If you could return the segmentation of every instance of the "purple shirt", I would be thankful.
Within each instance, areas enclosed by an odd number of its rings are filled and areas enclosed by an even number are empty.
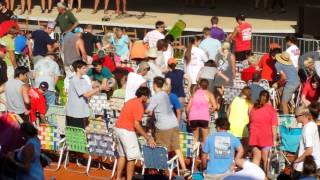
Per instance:
[[[215,26],[214,25],[211,29],[211,37],[218,40],[222,42],[223,40],[224,42],[225,36],[224,31],[220,28]]]

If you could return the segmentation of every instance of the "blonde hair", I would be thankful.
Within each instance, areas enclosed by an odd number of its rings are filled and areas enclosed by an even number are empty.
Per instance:
[[[304,66],[307,67],[311,65],[312,64],[314,64],[314,61],[311,57],[307,57],[304,62]]]
[[[223,42],[221,46],[223,58],[223,60],[226,60],[230,52],[230,47],[231,47],[230,43],[225,41],[226,42]]]

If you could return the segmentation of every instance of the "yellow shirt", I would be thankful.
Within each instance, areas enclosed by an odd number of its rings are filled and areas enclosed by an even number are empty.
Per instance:
[[[241,138],[244,137],[248,137],[248,131],[247,126],[249,122],[249,116],[248,112],[249,112],[250,103],[247,102],[246,99],[240,98],[241,97],[236,97],[232,102],[230,106],[229,123],[230,121],[230,133],[237,137]]]
[[[1,38],[0,37],[0,41],[6,45],[7,52],[4,58],[5,63],[6,61],[7,66],[12,66],[12,65],[9,54],[8,50],[9,51],[13,51],[14,53],[15,49],[14,39],[9,36],[11,35],[7,35],[5,36]]]

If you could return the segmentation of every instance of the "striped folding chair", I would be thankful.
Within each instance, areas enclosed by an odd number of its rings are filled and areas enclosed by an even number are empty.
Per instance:
[[[65,132],[66,142],[66,156],[64,166],[65,169],[74,172],[82,173],[86,172],[86,170],[82,171],[79,171],[68,169],[69,158],[69,154],[70,150],[72,152],[87,154],[89,153],[88,148],[87,138],[84,129],[75,127],[66,126]]]
[[[111,134],[101,133],[93,133],[89,132],[88,131],[87,136],[89,151],[89,157],[86,172],[86,174],[90,177],[105,179],[106,178],[94,176],[93,177],[90,173],[90,169],[93,155],[94,156],[98,156],[107,158],[114,159],[114,164],[112,170],[112,174],[110,178],[114,176],[117,164],[117,160],[116,155],[117,157],[117,152],[115,147],[116,143],[115,143],[112,135]]]
[[[46,115],[46,118],[49,124],[57,127],[58,129],[58,133],[60,134],[64,134],[65,127],[66,117],[65,107],[63,106],[53,105],[49,105],[48,108]]]
[[[224,96],[223,94],[224,103],[228,105],[231,104],[232,101],[235,97],[240,95],[242,88],[238,88],[229,86],[226,86],[224,89]]]
[[[200,142],[194,142],[193,134],[191,133],[184,132],[180,132],[179,137],[179,142],[182,153],[184,157],[191,158],[192,160],[191,174],[192,172],[193,174],[195,164],[195,160],[199,154],[200,148]]]
[[[48,151],[52,151],[56,152],[59,151],[59,157],[58,162],[56,168],[45,168],[45,170],[50,170],[57,171],[60,167],[62,160],[63,155],[65,148],[65,138],[60,139],[60,135],[56,126],[54,126],[46,124],[40,124],[38,127],[38,136],[40,140],[41,144],[41,150]]]
[[[144,145],[143,148],[143,162],[142,173],[144,176],[145,170],[146,168],[150,169],[167,170],[169,171],[169,179],[171,179],[174,168],[177,168],[178,172],[178,175],[180,175],[179,168],[178,156],[176,155],[168,161],[168,152],[166,148],[161,146],[158,146],[154,148],[152,148],[146,145]]]
[[[86,128],[86,132],[95,133],[107,133],[108,131],[106,121],[102,119],[89,119],[89,123],[87,127]]]
[[[123,98],[111,97],[109,101],[110,109],[121,111],[122,108],[125,102],[125,99]]]
[[[103,93],[100,93],[95,95],[90,99],[89,104],[89,106],[91,109],[93,113],[93,114],[98,115],[104,115],[104,112],[107,108],[107,103],[108,105],[107,99],[107,95]]]

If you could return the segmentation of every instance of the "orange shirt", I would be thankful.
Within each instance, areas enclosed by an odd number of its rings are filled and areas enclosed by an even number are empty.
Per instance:
[[[135,131],[134,128],[134,121],[142,121],[142,120],[144,113],[144,107],[141,99],[137,98],[133,98],[125,103],[120,113],[120,115],[116,123],[116,127],[119,128],[125,129],[129,131]]]

